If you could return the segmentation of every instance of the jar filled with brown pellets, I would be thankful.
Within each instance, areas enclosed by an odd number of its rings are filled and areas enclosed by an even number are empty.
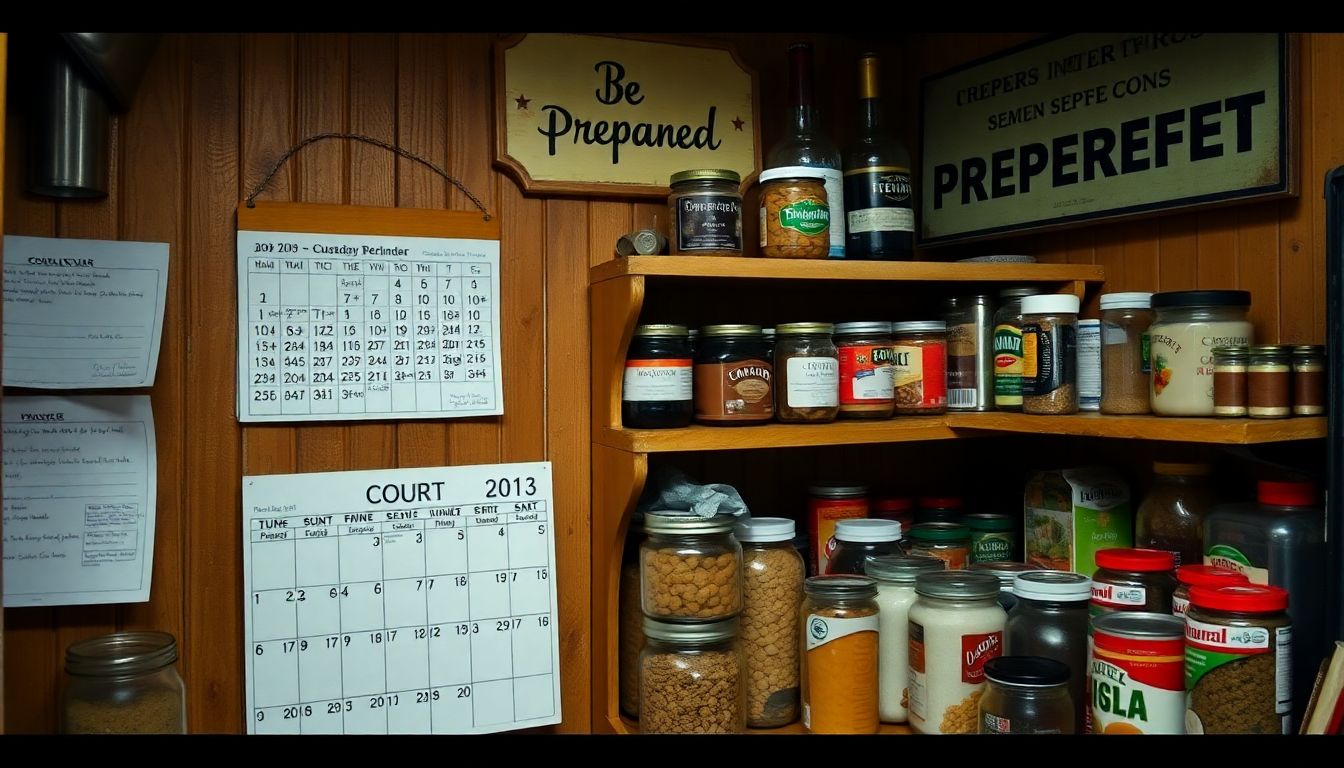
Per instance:
[[[1027,296],[1022,301],[1023,323],[1023,377],[1022,382],[1023,412],[1031,414],[1073,414],[1078,411],[1077,370],[1077,315],[1080,303],[1076,296],[1064,294]]]
[[[762,256],[769,258],[824,258],[828,255],[830,236],[830,211],[823,177],[818,170],[801,167],[782,167],[764,171],[760,175],[760,251]]]
[[[178,656],[176,639],[169,633],[143,631],[115,633],[75,643],[67,649],[65,669],[67,678],[62,705],[61,732],[78,734],[186,734],[185,687],[174,666]]]
[[[642,609],[645,616],[670,622],[705,623],[736,616],[742,608],[742,548],[732,533],[736,518],[731,515],[717,515],[711,518],[652,512],[645,516],[646,538],[640,549]]]
[[[621,712],[631,717],[638,717],[639,689],[638,685],[639,665],[639,656],[645,642],[642,628],[643,616],[641,607],[639,547],[643,534],[643,515],[637,512],[632,519],[623,550],[618,599],[618,652],[619,704]]]
[[[736,535],[743,547],[744,579],[744,604],[740,620],[740,636],[744,653],[747,706],[747,724],[752,727],[777,727],[793,722],[799,715],[799,610],[803,596],[804,566],[802,558],[792,544],[796,524],[790,518],[751,518],[737,524]]]
[[[1250,584],[1218,587],[1192,586],[1186,616],[1186,733],[1229,734],[1289,734],[1292,707],[1291,664],[1292,627],[1287,613],[1289,593],[1280,587]]]
[[[643,627],[646,643],[640,657],[640,732],[646,734],[707,734],[740,733],[745,729],[745,691],[742,654],[738,640],[739,622],[734,618],[706,624],[677,624],[645,618]]]

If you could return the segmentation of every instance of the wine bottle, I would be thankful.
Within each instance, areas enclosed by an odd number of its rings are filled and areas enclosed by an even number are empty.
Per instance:
[[[844,163],[844,192],[847,236],[846,253],[848,258],[859,259],[900,260],[913,258],[914,214],[909,152],[898,138],[883,125],[879,83],[879,60],[876,54],[864,53],[859,60],[859,101],[856,133],[846,151]]]

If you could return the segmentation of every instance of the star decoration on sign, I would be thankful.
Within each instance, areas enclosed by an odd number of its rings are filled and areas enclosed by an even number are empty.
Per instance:
[[[525,94],[521,94],[515,100],[518,106],[517,107],[518,110],[522,110],[527,109],[531,99],[525,98]]]
[[[739,117],[735,117],[732,122],[734,126],[736,131],[742,131],[743,129],[744,121]]]

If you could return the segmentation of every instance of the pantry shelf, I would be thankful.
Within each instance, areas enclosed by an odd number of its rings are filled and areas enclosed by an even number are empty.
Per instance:
[[[1084,283],[1101,284],[1104,280],[1103,266],[1084,264],[1027,263],[904,262],[813,259],[773,259],[745,257],[632,256],[612,260],[590,268],[589,275],[590,285],[625,276],[866,281]]]
[[[843,421],[820,425],[812,424],[774,424],[733,428],[694,425],[677,429],[647,430],[601,427],[594,432],[594,440],[612,448],[636,453],[654,453],[684,451],[708,451],[887,443],[951,439],[958,437],[942,416],[931,416],[872,421]]]
[[[808,735],[808,732],[799,720],[788,725],[775,728],[747,728],[747,735]],[[615,727],[616,733],[634,734],[639,733],[639,726],[637,721],[621,716]],[[879,734],[905,735],[914,733],[908,725],[904,725],[881,723],[879,727]]]
[[[997,432],[1079,436],[1221,444],[1256,444],[1325,438],[1327,430],[1325,417],[1302,417],[1269,420],[1247,419],[1181,418],[1148,415],[1130,416],[1087,414],[1045,416],[1016,413],[949,413],[946,417],[946,424],[960,435]]]

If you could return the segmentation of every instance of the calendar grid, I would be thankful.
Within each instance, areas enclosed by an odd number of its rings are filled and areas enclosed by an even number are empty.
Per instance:
[[[384,589],[380,602],[383,619],[381,626],[384,632],[388,624],[387,620],[386,577],[386,562],[387,540],[383,535],[379,554],[380,576],[380,583]],[[382,652],[384,681],[388,678],[387,654],[385,648]],[[388,717],[388,708],[383,708],[384,729],[387,727]]]
[[[472,573],[470,565],[470,547],[469,545],[464,549],[463,560],[464,566],[468,581],[468,588],[466,601],[467,607],[467,616],[469,621],[474,614],[471,609],[471,594],[470,583],[472,579]],[[473,705],[472,710],[472,724],[475,728],[475,709]],[[472,685],[475,685],[474,674],[472,674]],[[470,648],[470,641],[468,638],[468,648]]]

